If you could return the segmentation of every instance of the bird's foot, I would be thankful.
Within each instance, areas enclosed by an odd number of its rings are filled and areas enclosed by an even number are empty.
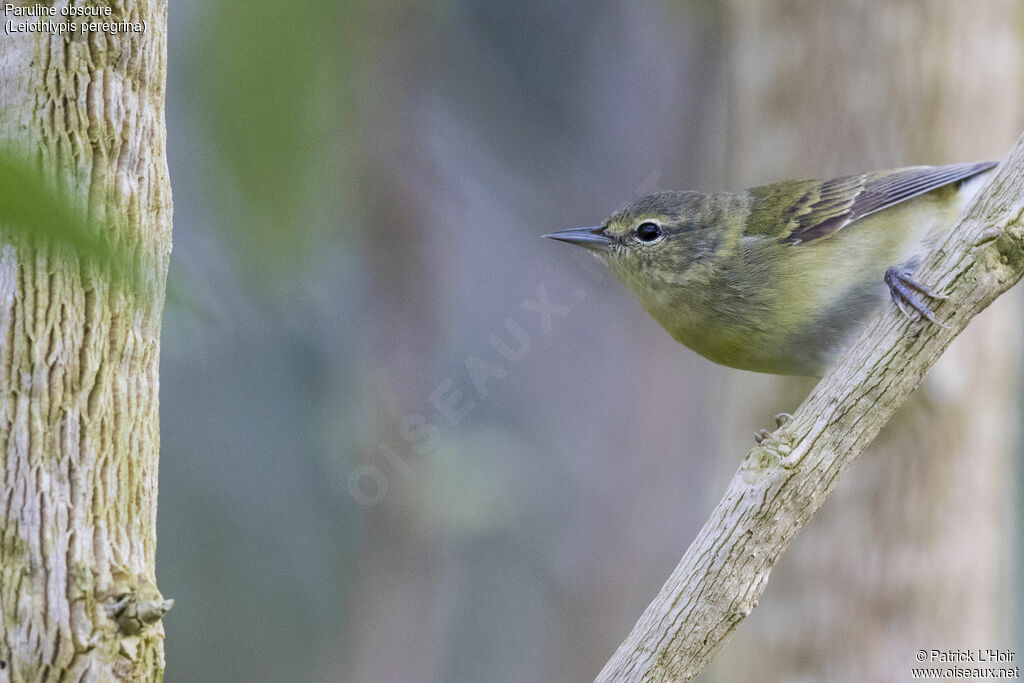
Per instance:
[[[785,424],[792,419],[792,414],[781,412],[773,417],[778,429]],[[772,432],[765,429],[762,429],[754,433],[754,438],[756,443],[760,444],[766,439],[772,437]]]
[[[897,267],[891,267],[886,270],[884,280],[888,287],[892,299],[903,314],[910,318],[914,317],[907,308],[907,306],[912,308],[919,314],[931,322],[944,328],[948,327],[939,322],[929,307],[919,299],[918,294],[934,299],[945,299],[949,297],[940,294],[911,278],[908,272]]]

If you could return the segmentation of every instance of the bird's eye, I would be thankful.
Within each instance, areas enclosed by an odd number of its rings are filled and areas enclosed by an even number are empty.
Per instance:
[[[655,241],[663,235],[662,230],[660,226],[652,222],[644,222],[637,227],[636,232],[636,236],[641,242],[650,243]]]

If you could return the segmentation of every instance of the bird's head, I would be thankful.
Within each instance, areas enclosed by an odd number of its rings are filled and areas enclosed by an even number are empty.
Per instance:
[[[690,283],[705,270],[720,247],[725,233],[715,228],[722,224],[727,202],[722,196],[688,192],[663,192],[643,197],[610,217],[600,226],[576,228],[558,231],[544,236],[589,249],[612,269],[620,280],[644,300],[669,296],[676,287]]]

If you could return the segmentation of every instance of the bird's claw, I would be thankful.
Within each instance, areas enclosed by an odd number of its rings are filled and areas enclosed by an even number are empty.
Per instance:
[[[784,412],[780,412],[773,417],[778,429],[780,428],[790,420],[793,418],[791,414]],[[773,436],[773,432],[769,431],[766,429],[761,429],[754,433],[754,441],[759,444]]]
[[[934,299],[946,299],[947,297],[916,281],[905,271],[897,267],[891,267],[886,270],[884,280],[888,287],[892,299],[903,314],[910,318],[914,317],[907,308],[907,306],[912,308],[919,314],[934,324],[944,328],[949,328],[937,320],[932,310],[919,299],[918,294]]]

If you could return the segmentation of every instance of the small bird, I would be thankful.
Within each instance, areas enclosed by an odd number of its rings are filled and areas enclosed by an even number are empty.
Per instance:
[[[678,341],[715,362],[736,368],[774,374],[819,376],[850,342],[865,320],[888,296],[909,316],[908,307],[934,323],[938,322],[924,299],[945,298],[910,276],[938,237],[951,228],[996,161],[936,166],[917,166],[825,180],[784,181],[735,193],[662,192],[643,197],[607,219],[601,226],[565,229],[543,236],[591,249],[639,299],[644,309]]]

